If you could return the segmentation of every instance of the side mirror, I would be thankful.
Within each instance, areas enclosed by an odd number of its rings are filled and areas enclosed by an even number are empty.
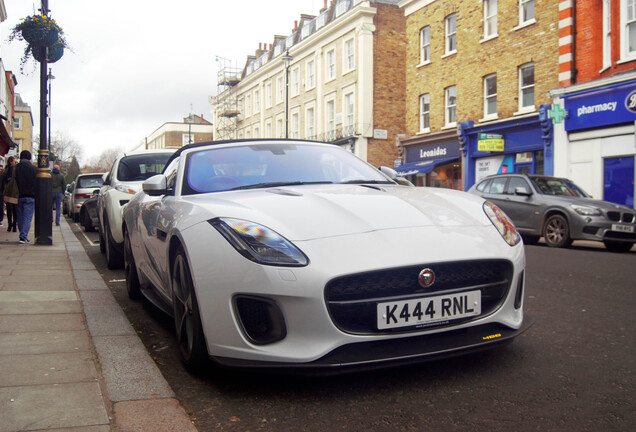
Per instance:
[[[384,166],[380,166],[379,168],[380,172],[381,172],[393,180],[396,180],[398,176],[396,171],[394,169]]]
[[[95,189],[92,193],[92,197],[98,196],[100,192],[100,189]]]
[[[146,180],[142,183],[142,189],[147,195],[152,196],[159,196],[168,194],[167,183],[167,179],[164,175],[160,174],[151,177]]]
[[[530,196],[533,194],[524,187],[516,187],[515,190],[515,194],[517,195],[526,196]]]

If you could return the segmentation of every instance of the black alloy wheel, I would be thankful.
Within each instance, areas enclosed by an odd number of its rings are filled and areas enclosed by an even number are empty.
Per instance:
[[[132,252],[130,237],[126,229],[124,232],[124,269],[127,291],[129,298],[135,300],[140,298],[141,293],[140,288],[140,284],[135,262]]]
[[[550,247],[562,248],[571,246],[572,240],[569,233],[569,225],[567,220],[563,215],[556,214],[549,217],[546,222],[544,228],[544,237],[546,244]]]
[[[172,265],[172,291],[175,326],[181,360],[188,371],[195,373],[200,371],[208,362],[207,349],[201,322],[199,308],[190,271],[185,252],[182,247],[179,247]]]

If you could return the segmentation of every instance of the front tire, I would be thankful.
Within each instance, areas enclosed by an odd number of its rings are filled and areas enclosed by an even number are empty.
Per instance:
[[[181,360],[188,371],[195,373],[201,371],[208,361],[207,349],[201,322],[198,304],[186,255],[182,247],[179,247],[172,265],[172,292],[175,326]]]
[[[572,242],[569,231],[569,225],[567,220],[564,216],[556,214],[549,217],[546,221],[544,228],[544,238],[548,247],[562,248],[569,247]]]
[[[105,249],[107,265],[108,269],[118,269],[123,267],[123,257],[121,253],[116,249],[114,240],[113,240],[111,231],[108,223],[108,219],[106,219],[104,224],[106,228]]]
[[[130,299],[136,300],[140,298],[141,293],[140,288],[140,284],[135,262],[131,246],[130,237],[126,229],[124,232],[124,268],[127,292]]]
[[[633,243],[625,242],[620,242],[605,240],[604,244],[607,250],[611,252],[624,253],[630,251],[633,246]]]
[[[92,221],[89,215],[88,216],[88,212],[84,212],[82,215],[81,220],[82,218],[82,224],[86,232],[90,232],[94,231],[94,229]]]

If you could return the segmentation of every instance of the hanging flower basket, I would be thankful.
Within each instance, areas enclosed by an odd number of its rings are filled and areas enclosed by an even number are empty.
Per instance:
[[[59,32],[55,29],[52,28],[50,29],[43,27],[31,27],[29,28],[25,28],[22,32],[22,36],[25,41],[29,44],[35,47],[43,46],[47,47],[51,46],[57,42],[59,38]]]
[[[31,47],[33,57],[39,62],[43,62],[45,56],[48,63],[54,63],[61,59],[64,53],[64,48],[63,44],[58,41],[58,42],[51,46],[47,47]]]
[[[27,44],[21,62],[21,71],[23,71],[26,64],[32,55],[39,63],[45,60],[50,63],[58,61],[63,55],[65,50],[68,46],[66,42],[62,28],[51,18],[45,15],[33,15],[20,20],[18,24],[12,28],[9,38],[10,42],[14,40],[24,40]]]

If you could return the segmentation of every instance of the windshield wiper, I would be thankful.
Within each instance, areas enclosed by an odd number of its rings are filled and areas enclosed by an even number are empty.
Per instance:
[[[356,179],[354,180],[350,180],[342,182],[340,183],[343,184],[394,184],[390,181],[386,180],[372,180]]]
[[[242,190],[249,189],[268,188],[273,187],[294,186],[304,185],[323,184],[331,184],[334,182],[328,181],[313,181],[309,182],[295,181],[289,182],[267,182],[254,184],[235,187],[230,190]]]

